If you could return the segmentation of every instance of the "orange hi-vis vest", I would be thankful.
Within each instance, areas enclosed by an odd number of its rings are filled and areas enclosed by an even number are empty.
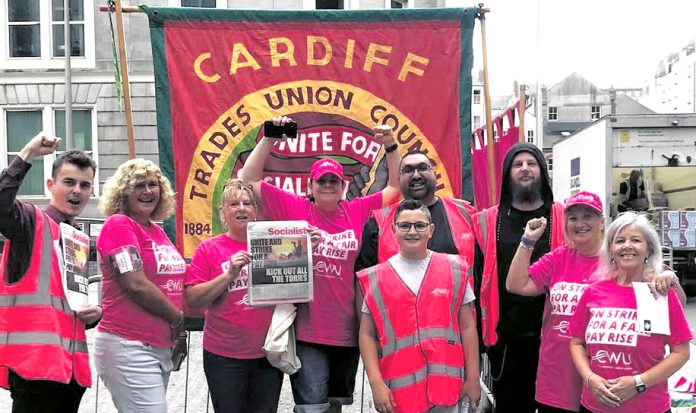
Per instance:
[[[26,380],[47,380],[68,384],[74,376],[78,384],[84,387],[91,387],[91,374],[84,325],[70,308],[64,292],[57,251],[53,244],[60,240],[60,226],[35,206],[35,240],[29,268],[18,282],[8,285],[5,273],[11,240],[5,242],[0,273],[0,358],[0,387],[9,388],[8,368]]]
[[[498,337],[496,329],[499,319],[498,273],[497,264],[496,230],[498,215],[498,207],[497,205],[481,211],[474,216],[474,224],[477,242],[484,254],[484,264],[479,296],[479,302],[481,309],[481,316],[482,338],[485,346],[492,346],[497,343]],[[563,205],[554,201],[552,207],[551,224],[551,251],[564,243],[563,226]]]
[[[466,286],[467,265],[461,257],[447,254],[433,253],[418,294],[414,294],[398,276],[388,261],[358,272],[358,277],[365,301],[372,314],[377,329],[379,345],[379,369],[396,402],[395,412],[410,413],[423,412],[435,405],[451,406],[458,402],[464,376],[464,361],[458,317]]]
[[[459,255],[465,257],[470,266],[473,264],[475,246],[473,231],[472,217],[475,212],[474,208],[467,202],[459,199],[450,199],[440,198],[443,204],[455,245]],[[394,216],[399,204],[397,203],[379,210],[373,210],[373,216],[379,228],[378,251],[378,262],[384,262],[399,251],[399,246],[391,227],[394,221]]]

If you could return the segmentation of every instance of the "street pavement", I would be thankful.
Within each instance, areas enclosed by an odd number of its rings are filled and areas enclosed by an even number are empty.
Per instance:
[[[190,354],[183,363],[180,371],[172,373],[167,392],[167,399],[169,413],[213,413],[212,405],[209,401],[207,384],[203,370],[202,353],[202,332],[192,332],[190,342]],[[96,383],[96,370],[91,359],[94,384],[91,388],[87,390],[82,400],[79,413],[117,413],[108,391],[104,386],[102,382]],[[345,413],[373,412],[371,391],[366,376],[364,380],[365,386],[363,395],[363,369],[361,363],[356,380],[356,385],[353,405],[343,409]],[[278,413],[287,413],[292,412],[293,402],[288,376],[286,375],[283,385],[278,409]],[[11,412],[11,399],[8,391],[0,389],[0,412]],[[91,329],[87,335],[90,352],[93,348],[93,332]]]
[[[207,385],[203,370],[201,344],[202,332],[192,332],[190,342],[191,349],[189,356],[182,366],[181,371],[172,373],[168,389],[167,400],[170,413],[202,413],[213,412],[212,406],[209,402]],[[85,393],[79,413],[117,413],[110,396],[101,382],[97,385],[95,379],[95,385]],[[344,407],[344,413],[374,412],[370,387],[366,375],[363,379],[363,369],[361,364],[357,373],[353,405]],[[283,386],[278,411],[280,413],[288,413],[292,412],[293,403],[289,380],[286,375]],[[696,326],[696,298],[690,298],[685,309],[690,326]],[[11,412],[11,400],[9,392],[0,389],[0,412]],[[93,331],[88,331],[88,340],[90,351],[93,347]],[[93,376],[97,377],[93,366],[92,366]]]

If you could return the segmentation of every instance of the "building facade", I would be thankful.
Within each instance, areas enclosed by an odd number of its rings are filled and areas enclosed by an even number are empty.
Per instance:
[[[654,81],[649,88],[648,98],[646,102],[651,108],[659,113],[696,113],[696,52],[696,40],[692,40],[678,52],[670,54],[660,61],[655,74]]]
[[[0,29],[4,35],[0,37],[0,168],[4,168],[29,139],[42,130],[58,136],[64,136],[65,126],[64,28],[63,1],[31,0],[0,0]],[[70,5],[73,129],[73,147],[85,150],[92,154],[99,165],[93,197],[83,216],[98,218],[97,201],[102,184],[128,156],[125,117],[115,84],[112,38],[112,27],[115,32],[115,16],[98,10],[105,1],[89,0],[71,0]],[[123,14],[134,126],[135,155],[158,162],[158,152],[154,78],[148,20],[144,13]],[[147,0],[136,3],[153,6],[255,9],[366,9],[447,7],[462,6],[451,0]],[[49,176],[54,156],[48,156],[35,162],[21,189],[20,196],[39,205],[49,202],[44,183]]]

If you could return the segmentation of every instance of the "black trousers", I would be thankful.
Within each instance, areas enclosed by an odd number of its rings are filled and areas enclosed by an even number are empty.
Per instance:
[[[73,377],[70,383],[66,384],[51,381],[33,380],[26,380],[10,370],[9,373],[9,383],[11,395],[13,400],[12,413],[77,413],[81,399],[86,389],[78,384]]]
[[[536,413],[537,405],[535,398],[535,389],[539,352],[540,341],[538,337],[523,337],[518,338],[508,339],[504,342],[499,342],[494,346],[488,348],[487,352],[491,365],[491,373],[493,377],[493,386],[492,391],[496,401],[496,413]]]
[[[580,413],[592,413],[592,412],[582,405],[580,407]],[[665,413],[670,413],[671,411],[671,409],[664,412]]]

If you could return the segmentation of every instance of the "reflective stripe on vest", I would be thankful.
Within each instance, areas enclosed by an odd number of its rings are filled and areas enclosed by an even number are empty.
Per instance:
[[[70,309],[69,304],[66,300],[60,297],[50,296],[48,304],[45,302],[45,298],[32,294],[16,294],[18,295],[6,296],[0,296],[0,307],[15,307],[28,306],[47,305],[57,310],[59,310],[69,315],[73,316],[73,311]]]
[[[385,381],[390,390],[395,390],[413,385],[421,381],[425,380],[428,374],[436,374],[459,378],[463,378],[462,374],[463,370],[461,368],[439,363],[431,363],[415,372],[403,376]]]
[[[485,254],[487,243],[487,209],[484,209],[478,213],[478,217],[479,216],[483,218],[478,220],[481,237],[481,240],[483,244],[481,249]]]
[[[70,308],[68,302],[61,297],[55,297],[50,294],[50,283],[52,266],[53,246],[53,239],[50,218],[44,214],[41,256],[38,270],[39,274],[37,287],[34,294],[0,295],[0,307],[37,306],[48,306],[74,317],[74,313]],[[0,334],[0,343],[9,344],[35,344],[60,346],[68,352],[87,353],[87,343],[83,340],[71,340],[63,337],[59,334],[54,332],[9,332]],[[37,210],[37,214],[43,213]]]
[[[473,224],[472,219],[464,203],[463,202],[465,201],[455,198],[451,199],[451,200],[457,207],[460,212],[464,217],[471,227],[473,230]]]
[[[56,333],[44,332],[14,332],[12,333],[0,333],[0,342],[11,345],[38,344],[42,344],[58,346],[71,353],[88,353],[88,347],[86,341],[73,340],[63,337]]]
[[[461,335],[454,330],[454,322],[457,312],[455,312],[458,301],[459,292],[461,285],[461,277],[462,271],[456,256],[446,255],[452,268],[454,286],[452,295],[450,325],[448,328],[435,328],[419,329],[416,333],[397,339],[392,325],[387,313],[386,306],[377,281],[377,266],[371,267],[365,270],[370,284],[370,291],[382,321],[382,327],[386,341],[385,345],[380,347],[379,352],[380,359],[394,353],[399,350],[416,345],[421,341],[426,339],[441,338],[461,344]],[[436,370],[430,369],[431,373],[444,374],[454,370],[457,374],[450,374],[454,377],[461,378],[462,376],[459,368],[453,367],[442,370],[446,373],[439,373],[440,367],[435,367]],[[403,377],[415,376],[419,372],[415,372]],[[426,379],[427,374],[423,374],[420,380]],[[426,366],[438,366],[437,364],[429,364]],[[423,370],[427,372],[429,367]]]
[[[381,234],[382,230],[391,208],[392,207],[388,206],[378,210],[373,210],[373,216],[375,219],[376,223],[378,227],[378,233]]]

